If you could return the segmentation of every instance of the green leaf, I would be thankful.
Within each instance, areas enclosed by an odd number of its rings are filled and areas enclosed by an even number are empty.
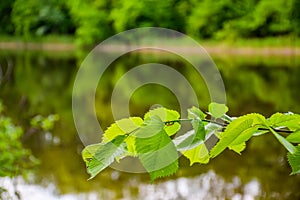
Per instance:
[[[298,146],[300,145],[296,146],[296,152],[293,154],[289,152],[288,155],[288,161],[292,169],[292,171],[291,175],[298,174],[300,174],[300,146]]]
[[[105,132],[103,136],[103,142],[107,142],[112,140],[117,137],[115,136],[124,135],[130,133],[137,129],[143,124],[143,120],[139,117],[129,117],[131,118],[127,118],[119,120],[112,124]]]
[[[298,130],[292,133],[288,136],[287,137],[286,139],[290,142],[295,143],[300,143],[300,130]]]
[[[187,150],[195,147],[195,145],[192,145],[192,142],[195,137],[195,131],[193,130],[191,130],[189,131],[184,134],[180,136],[175,138],[173,141],[173,142],[175,145],[178,151]]]
[[[203,124],[202,119],[205,119],[206,115],[199,109],[195,107],[190,108],[192,109],[188,109],[188,118],[193,120],[191,122],[191,123],[195,132],[195,136],[192,142],[192,144],[205,139],[206,131],[205,132],[204,122]]]
[[[131,118],[127,118],[119,120],[112,124],[104,133],[102,142],[105,143],[106,143],[112,140],[118,136],[123,135],[130,134],[125,140],[125,141],[127,145],[128,154],[132,156],[136,156],[135,144],[134,139],[135,141],[135,137],[131,133],[138,130],[141,126],[143,124],[143,120],[139,117],[129,117]]]
[[[193,106],[192,108],[188,109],[188,117],[189,119],[193,119],[200,118],[202,120],[204,120],[207,115],[204,113],[198,108]]]
[[[178,112],[173,110],[166,109],[166,108],[161,107],[159,108],[158,108],[151,110],[145,114],[144,119],[146,122],[147,118],[148,118],[152,116],[158,116],[161,120],[161,121],[165,122],[177,120],[181,117],[180,116]],[[180,128],[181,127],[179,123],[173,123],[164,127],[165,130],[169,136],[173,135],[178,132],[178,131]]]
[[[285,114],[281,113],[274,113],[268,120],[268,125],[274,128],[282,127],[286,127],[290,130],[294,131],[295,130],[300,129],[300,115],[296,114],[292,114],[288,113]]]
[[[270,129],[270,130],[273,134],[278,140],[289,152],[293,154],[294,153],[296,152],[296,147],[294,146],[287,140],[282,136],[275,131],[271,128]]]
[[[238,146],[236,145],[240,145],[248,140],[258,129],[259,125],[263,125],[265,120],[265,118],[261,115],[254,113],[252,114],[245,115],[243,116],[238,118],[233,121],[228,125],[223,133],[221,133],[221,137],[220,140],[211,151],[210,153],[212,158],[217,156],[218,155],[228,147],[240,153],[240,149],[241,150],[245,149],[240,147],[242,146]]]
[[[194,148],[198,145],[204,142],[202,139],[202,141],[194,142],[193,144],[193,141],[195,137],[195,131],[193,130],[191,130],[180,136],[175,138],[173,141],[178,151],[185,151]],[[215,133],[221,131],[223,127],[219,125],[211,123],[210,123],[205,126],[206,135],[206,139],[210,138],[212,136],[210,135],[217,134]]]
[[[239,152],[242,152],[246,147],[246,143],[244,142],[241,143],[233,145],[231,145],[230,144],[229,149],[234,151],[239,154],[242,154]]]
[[[152,181],[159,177],[162,177],[170,175],[176,172],[178,168],[178,158],[177,151],[173,143],[161,124],[164,124],[162,120],[157,116],[153,116],[148,120],[148,124],[144,126],[135,133],[136,138],[135,143],[136,148],[139,158],[141,162],[145,168],[149,173]]]
[[[188,150],[182,152],[182,154],[190,160],[190,166],[194,164],[194,163],[198,163],[207,164],[209,161],[209,153],[207,149],[205,144],[203,143],[201,143],[201,144],[197,146],[192,149]]]
[[[210,102],[208,109],[210,114],[215,118],[220,118],[228,111],[228,107],[224,104],[221,104],[213,102],[211,104]]]
[[[104,169],[110,165],[114,160],[115,158],[120,156],[124,154],[126,152],[125,147],[125,143],[123,143],[126,137],[125,135],[120,135],[122,136],[117,136],[116,138],[109,142],[104,144],[104,143],[90,145],[84,148],[82,152],[82,157],[85,162],[87,167],[87,171],[91,176],[89,179],[93,178]]]

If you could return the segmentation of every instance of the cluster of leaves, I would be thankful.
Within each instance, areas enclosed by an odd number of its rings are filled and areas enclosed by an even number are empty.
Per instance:
[[[91,176],[90,178],[94,177],[116,160],[118,160],[126,156],[137,156],[144,167],[150,175],[151,180],[170,175],[176,172],[178,168],[178,151],[190,160],[190,164],[197,163],[207,164],[209,160],[217,156],[227,148],[240,154],[245,149],[247,141],[253,136],[258,136],[269,133],[273,134],[278,141],[288,150],[288,161],[292,169],[292,174],[300,174],[300,115],[291,113],[275,113],[269,119],[259,114],[255,113],[248,114],[237,118],[226,116],[228,109],[225,105],[216,103],[211,103],[208,108],[209,112],[205,113],[195,107],[188,109],[188,119],[180,119],[178,112],[164,108],[159,108],[152,110],[145,114],[144,119],[137,117],[131,117],[117,121],[108,128],[105,132],[101,143],[88,146],[83,150],[82,155],[83,159],[86,163],[87,171]],[[190,122],[193,128],[191,131],[177,137],[173,138],[180,128],[182,122]],[[209,150],[205,143],[213,134],[220,140]],[[283,133],[289,135],[284,138]]]
[[[24,133],[24,129],[22,127],[15,125],[10,117],[5,116],[2,112],[4,109],[4,107],[0,100],[0,177],[14,177],[18,175],[25,175],[33,167],[39,163],[39,162],[32,154],[30,150],[25,148],[22,143],[21,140]],[[54,126],[55,122],[59,120],[59,116],[55,114],[44,117],[40,115],[35,116],[31,121],[32,128],[38,129],[44,132],[50,131]]]
[[[13,177],[17,175],[23,174],[34,165],[38,162],[32,155],[30,150],[24,148],[21,142],[21,138],[23,134],[23,129],[15,125],[9,117],[5,116],[1,113],[3,107],[0,101],[0,177],[8,176],[9,177]]]
[[[33,118],[32,118],[31,122],[31,126],[34,128],[41,129],[46,132],[52,130],[54,128],[55,122],[57,122],[59,119],[59,115],[57,114],[51,114],[46,117],[45,117],[41,115],[37,115]]]

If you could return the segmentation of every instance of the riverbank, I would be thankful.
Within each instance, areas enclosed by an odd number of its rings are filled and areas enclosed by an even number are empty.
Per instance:
[[[238,39],[234,41],[224,41],[208,40],[198,41],[206,50],[210,54],[214,54],[218,55],[220,54],[243,55],[288,55],[286,56],[295,55],[300,56],[300,49],[299,38],[287,37],[280,37],[278,38],[268,38],[260,39],[262,38],[248,39]],[[33,39],[26,42],[19,38],[7,37],[0,37],[0,50],[21,50],[19,51],[29,50],[67,52],[76,51],[80,49],[76,46],[74,37],[70,36],[53,36],[42,38]],[[178,41],[169,44],[169,47],[177,50],[192,53],[190,54],[198,53],[197,50],[188,46],[184,45],[184,41]],[[115,45],[105,48],[109,51],[114,52],[127,47],[125,46]]]

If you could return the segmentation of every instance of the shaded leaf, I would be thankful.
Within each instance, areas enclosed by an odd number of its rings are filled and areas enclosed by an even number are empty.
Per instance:
[[[205,129],[204,124],[202,121],[202,119],[205,119],[206,115],[199,109],[195,107],[190,108],[192,109],[188,109],[188,118],[193,120],[191,122],[193,128],[195,132],[195,136],[193,139],[192,144],[205,139],[206,132]]]
[[[296,152],[294,154],[288,153],[288,161],[292,169],[292,171],[291,175],[296,174],[300,174],[300,146],[298,146],[300,145],[296,146]]]
[[[113,162],[115,158],[120,156],[124,154],[126,151],[125,147],[125,143],[123,143],[126,137],[125,135],[121,135],[119,136],[118,136],[110,142],[91,145],[88,146],[83,149],[82,153],[82,157],[83,159],[86,163],[87,168],[87,172],[92,176],[88,179],[90,179],[94,178],[97,174],[107,167]]]
[[[177,151],[175,146],[166,132],[163,127],[158,125],[164,124],[159,117],[153,116],[148,120],[148,124],[140,129],[135,133],[136,137],[135,144],[138,155],[141,162],[145,168],[150,174],[151,180],[155,180],[156,178],[170,175],[176,172],[178,168],[178,158]]]
[[[204,142],[202,141],[204,140],[196,142],[193,143],[195,136],[195,131],[193,130],[191,130],[180,136],[174,139],[173,142],[175,145],[178,151],[183,151],[188,150],[194,148],[198,145]],[[205,126],[206,136],[205,140],[206,140],[211,137],[211,136],[217,132],[221,131],[223,127],[219,125],[211,123],[210,123]]]

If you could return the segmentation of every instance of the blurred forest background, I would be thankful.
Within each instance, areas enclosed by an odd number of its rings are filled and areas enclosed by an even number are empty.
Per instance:
[[[233,197],[247,197],[247,187],[254,184],[259,191],[251,196],[263,199],[300,199],[300,176],[288,176],[290,169],[286,161],[286,152],[273,137],[263,137],[250,142],[242,156],[236,155],[228,151],[208,165],[195,165],[190,167],[188,162],[182,159],[180,168],[177,174],[156,184],[150,184],[148,175],[123,173],[108,169],[97,176],[95,181],[88,181],[84,163],[81,157],[83,145],[79,138],[74,124],[72,110],[72,91],[77,70],[87,52],[83,51],[120,32],[139,27],[161,27],[176,30],[192,37],[207,49],[221,46],[218,51],[209,51],[224,80],[230,115],[238,116],[253,112],[257,112],[269,117],[272,113],[292,111],[300,114],[300,65],[299,61],[300,15],[300,0],[64,0],[0,0],[0,199],[32,199],[144,199],[149,196],[158,199],[162,193],[170,199],[194,199],[233,199]],[[160,52],[159,54],[136,51],[118,58],[103,75],[96,96],[95,106],[101,127],[107,127],[115,121],[112,115],[110,97],[115,85],[124,74],[135,66],[147,63],[160,63],[172,67],[187,77],[197,94],[202,110],[211,101],[205,84],[186,60],[178,56]],[[155,86],[145,86],[134,94],[131,100],[131,112],[137,116],[142,116],[152,105],[159,104],[174,110],[180,110],[176,97],[166,88]],[[181,190],[170,190],[169,185],[187,189],[186,196],[173,193]],[[25,185],[19,175],[23,175],[30,185]],[[51,49],[44,48],[43,43],[53,44]],[[251,51],[242,51],[244,47],[250,47]],[[275,51],[268,51],[273,47],[280,47]],[[33,42],[37,48],[28,48]],[[130,84],[124,84],[124,90],[128,89]],[[107,52],[106,56],[111,56],[115,52]],[[185,88],[181,88],[183,97],[185,93]],[[59,49],[62,46],[72,47]]]
[[[6,0],[0,2],[0,33],[2,40],[7,36],[13,36],[26,41],[30,41],[45,37],[54,36],[69,36],[80,46],[86,46],[93,45],[119,32],[138,27],[147,27],[151,26],[168,28],[176,30],[198,39],[225,40],[235,40],[241,38],[247,38],[288,37],[298,37],[300,34],[300,0],[242,0],[166,0],[162,1],[150,0],[125,0],[121,1],[111,0],[68,0],[64,1],[56,0]]]

